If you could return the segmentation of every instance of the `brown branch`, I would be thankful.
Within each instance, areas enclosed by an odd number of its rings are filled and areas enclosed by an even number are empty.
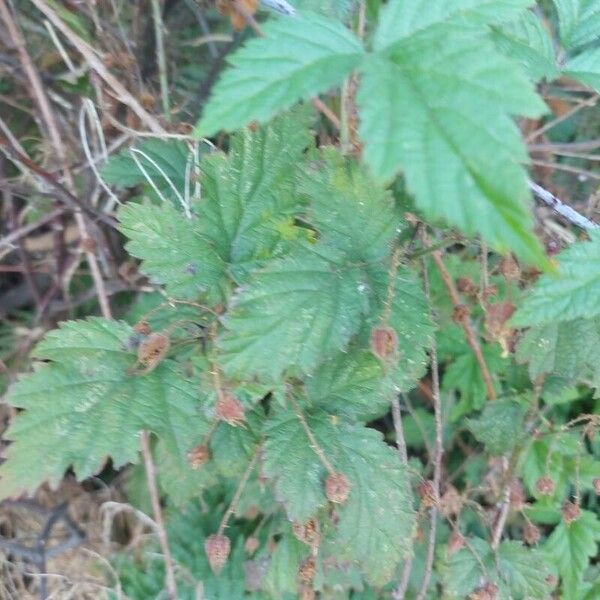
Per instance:
[[[435,250],[431,252],[431,256],[438,270],[451,299],[454,309],[454,317],[456,322],[462,326],[468,344],[471,348],[475,356],[485,384],[487,395],[490,400],[496,399],[496,394],[491,376],[483,355],[478,339],[470,320],[469,310],[462,302],[452,278],[445,265],[442,258],[442,254],[440,250]],[[431,245],[424,227],[423,226],[421,233],[423,244],[430,249]]]
[[[140,438],[141,451],[147,478],[147,482],[157,534],[164,558],[165,566],[165,581],[169,600],[178,600],[177,590],[172,557],[171,555],[165,523],[163,518],[158,489],[156,475],[156,470],[151,451],[148,431],[143,431]]]

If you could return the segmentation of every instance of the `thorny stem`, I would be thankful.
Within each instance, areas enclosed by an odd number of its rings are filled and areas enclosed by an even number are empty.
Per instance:
[[[173,562],[170,550],[166,528],[161,509],[156,477],[156,470],[151,451],[148,431],[143,431],[141,437],[141,451],[147,478],[147,482],[157,534],[164,558],[165,566],[165,581],[169,600],[177,600],[178,598]]]
[[[442,469],[443,450],[443,423],[440,392],[437,347],[433,337],[430,350],[432,381],[433,402],[435,426],[435,436],[433,466],[433,485],[435,500],[435,504],[430,510],[430,525],[426,559],[425,570],[420,590],[417,596],[417,600],[423,600],[427,593],[432,574],[435,546],[435,541],[437,526],[438,506],[440,495],[440,489]],[[422,259],[425,294],[430,307],[431,305],[430,285],[426,261]],[[423,228],[422,233],[424,242],[426,239],[426,234]]]
[[[293,407],[295,413],[302,425],[309,440],[311,447],[316,454],[323,465],[330,475],[335,474],[335,471],[322,449],[319,445],[304,416],[298,404],[294,398],[290,396],[290,401]]]
[[[453,306],[459,317],[458,320],[464,331],[467,341],[475,356],[485,384],[487,395],[490,400],[496,400],[496,393],[494,388],[492,379],[475,332],[471,323],[468,312],[462,303],[457,290],[451,277],[443,261],[441,251],[436,250],[431,252],[431,256],[439,272],[451,299]],[[427,247],[431,245],[424,227],[421,230],[423,244]]]
[[[253,456],[246,469],[239,483],[232,500],[219,525],[218,534],[222,535],[232,514],[234,514],[237,509],[241,496],[260,454],[261,446],[260,443],[256,449]]]

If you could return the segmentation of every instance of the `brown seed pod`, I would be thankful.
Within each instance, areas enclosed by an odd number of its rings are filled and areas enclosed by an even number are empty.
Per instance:
[[[436,506],[437,502],[436,498],[436,494],[433,482],[429,480],[426,480],[421,482],[417,488],[417,494],[421,500],[422,506],[426,508],[430,508]]]
[[[496,340],[506,336],[510,332],[510,328],[506,324],[515,311],[515,306],[510,302],[506,301],[502,301],[494,304],[489,304],[486,306],[485,321],[485,326],[492,338]]]
[[[566,524],[570,524],[580,518],[581,512],[579,505],[574,503],[570,501],[566,501],[562,506],[561,513],[562,511],[563,518]]]
[[[539,494],[544,495],[553,495],[555,490],[555,486],[554,481],[550,478],[545,476],[538,479],[536,483],[536,490]]]
[[[295,537],[300,541],[311,546],[319,546],[320,538],[317,519],[311,518],[304,523],[294,522],[292,528]]]
[[[346,476],[342,473],[333,473],[328,476],[325,483],[325,489],[327,498],[333,503],[342,504],[346,502],[349,496],[351,486]]]
[[[457,279],[456,284],[458,291],[466,295],[471,296],[476,296],[478,289],[475,283],[470,278],[466,277],[461,277]]]
[[[143,368],[142,373],[148,373],[155,369],[169,351],[170,345],[169,339],[166,335],[159,333],[152,333],[138,345],[138,364]]]
[[[193,469],[198,469],[202,466],[208,461],[210,457],[210,453],[208,448],[205,444],[200,444],[193,448],[187,455],[188,461],[190,465]]]
[[[523,541],[529,545],[534,545],[538,543],[541,537],[541,532],[537,526],[531,523],[526,523],[523,529]]]
[[[459,304],[454,307],[453,312],[452,318],[455,323],[460,324],[464,322],[470,315],[470,311],[468,307],[464,304]]]
[[[309,584],[313,581],[316,571],[316,561],[314,556],[310,556],[302,562],[299,568],[298,573],[298,578],[301,584]]]
[[[213,572],[216,576],[220,573],[227,561],[230,551],[230,540],[226,536],[218,534],[214,534],[205,539],[205,550],[209,564]]]
[[[395,355],[398,348],[398,341],[396,333],[391,327],[378,327],[372,330],[370,340],[371,349],[374,355],[383,360],[386,360]]]
[[[245,422],[245,412],[242,403],[233,395],[227,392],[222,392],[219,396],[215,405],[215,415],[218,420],[223,421],[233,426],[237,426]]]

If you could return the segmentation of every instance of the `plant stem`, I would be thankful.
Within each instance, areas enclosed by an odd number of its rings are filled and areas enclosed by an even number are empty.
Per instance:
[[[156,529],[159,541],[164,558],[165,566],[165,580],[167,592],[169,600],[178,600],[177,590],[173,563],[168,540],[168,536],[165,525],[161,509],[156,477],[156,470],[151,451],[148,431],[143,431],[141,435],[141,452],[143,459],[146,472],[148,489],[150,497]]]
[[[166,55],[164,43],[164,26],[161,13],[161,7],[160,0],[151,0],[152,12],[156,45],[157,63],[158,67],[162,106],[163,112],[166,120],[170,121],[170,104]]]

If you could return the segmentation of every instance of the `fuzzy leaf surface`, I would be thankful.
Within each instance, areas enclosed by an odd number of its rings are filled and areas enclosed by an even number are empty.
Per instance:
[[[85,321],[65,322],[60,328],[49,333],[36,349],[35,354],[38,358],[53,361],[41,366],[14,386],[9,397],[10,404],[25,410],[17,415],[7,433],[7,438],[13,441],[6,454],[7,461],[0,467],[1,495],[5,497],[25,490],[32,491],[46,479],[54,486],[60,481],[66,469],[72,465],[77,477],[82,479],[99,471],[110,455],[116,467],[137,459],[140,431],[147,429],[157,434],[173,453],[184,456],[188,450],[190,427],[200,432],[205,425],[198,409],[196,386],[182,376],[172,361],[164,360],[152,373],[140,376],[130,375],[126,372],[136,364],[136,353],[130,349],[135,333],[126,323],[91,318]]]
[[[519,403],[509,400],[498,400],[486,405],[480,415],[475,419],[469,419],[466,424],[478,441],[484,444],[487,450],[492,454],[500,456],[510,449],[519,441],[525,413],[525,409]]]
[[[196,129],[197,136],[210,136],[222,129],[230,131],[245,125],[251,121],[265,122],[279,111],[289,108],[300,99],[307,99],[340,83],[359,63],[363,56],[363,48],[358,39],[339,22],[311,13],[306,13],[293,18],[274,18],[264,25],[264,37],[251,40],[229,59],[232,68],[226,70],[216,85],[204,111],[204,115]]]

